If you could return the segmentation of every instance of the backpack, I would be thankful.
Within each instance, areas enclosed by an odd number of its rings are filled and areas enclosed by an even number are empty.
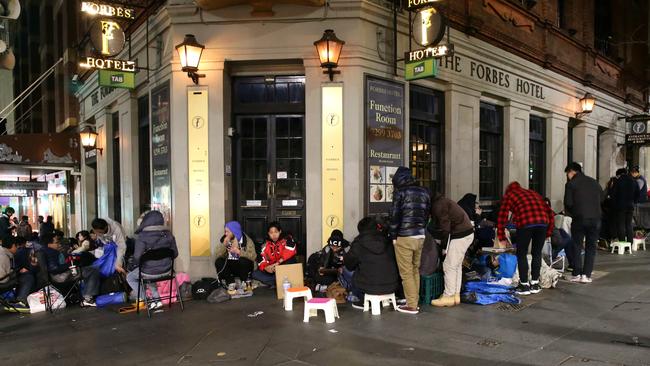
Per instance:
[[[206,300],[213,291],[219,287],[219,284],[215,278],[204,277],[192,284],[192,298],[195,300]]]

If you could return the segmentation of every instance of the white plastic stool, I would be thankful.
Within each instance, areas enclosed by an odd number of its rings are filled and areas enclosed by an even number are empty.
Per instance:
[[[388,306],[392,303],[395,310],[397,309],[395,294],[393,292],[392,294],[378,295],[374,295],[364,294],[364,312],[367,312],[369,309],[369,304],[372,309],[372,315],[380,315],[382,306],[384,307]]]
[[[312,299],[312,295],[311,290],[307,287],[300,287],[296,288],[289,288],[286,292],[284,298],[284,307],[285,311],[293,311],[293,299],[298,298],[305,298],[305,302]]]
[[[326,323],[335,323],[335,318],[339,317],[337,305],[335,300],[331,298],[313,298],[305,302],[304,315],[304,322],[309,322],[309,318],[313,316],[317,316],[317,310],[324,310]]]
[[[632,248],[632,251],[636,251],[642,246],[644,251],[646,250],[645,247],[645,238],[634,238],[633,241],[631,248]]]
[[[618,254],[621,255],[625,253],[625,249],[628,249],[631,254],[632,250],[632,244],[628,242],[615,242],[611,244],[612,250],[612,254],[616,249],[618,250]]]

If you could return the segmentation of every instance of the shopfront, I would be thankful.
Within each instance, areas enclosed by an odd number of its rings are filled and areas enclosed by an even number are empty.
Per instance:
[[[400,165],[409,166],[420,184],[456,200],[466,193],[475,193],[488,206],[500,199],[505,185],[514,180],[550,198],[556,209],[560,209],[565,180],[563,170],[570,156],[583,164],[586,173],[605,181],[622,163],[617,158],[626,130],[615,119],[630,107],[615,99],[453,29],[450,38],[456,53],[438,61],[438,76],[406,83],[401,68],[395,77],[385,41],[393,13],[371,2],[361,2],[328,14],[326,23],[321,22],[325,7],[276,5],[274,16],[263,21],[251,17],[246,6],[200,11],[190,2],[164,8],[149,20],[149,39],[160,39],[147,49],[144,29],[132,34],[132,59],[145,60],[146,51],[156,55],[154,71],[136,73],[134,90],[116,89],[109,93],[97,87],[97,75],[90,75],[79,92],[82,119],[93,125],[99,134],[97,146],[103,149],[92,162],[85,161],[83,190],[96,193],[81,205],[85,224],[95,216],[119,217],[131,236],[139,213],[150,207],[164,212],[179,244],[179,269],[201,276],[213,273],[213,252],[227,221],[239,220],[252,238],[260,243],[270,221],[277,221],[300,242],[307,255],[321,247],[332,229],[342,229],[349,240],[356,236],[356,223],[367,214],[387,215],[392,201],[391,173]],[[325,27],[334,29],[338,37],[345,41],[336,70],[341,74],[324,74],[313,43],[322,35]],[[188,33],[204,46],[196,82],[183,71],[175,48]],[[588,91],[598,99],[592,114],[576,117],[579,101]],[[404,51],[409,42],[403,32],[398,38],[399,51]],[[405,21],[400,14],[400,29],[406,30]]]

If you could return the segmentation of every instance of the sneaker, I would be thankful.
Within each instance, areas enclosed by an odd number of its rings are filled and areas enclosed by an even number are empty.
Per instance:
[[[417,308],[413,308],[409,307],[406,305],[401,305],[397,307],[397,311],[403,313],[415,315],[418,314],[419,310]]]
[[[94,299],[90,298],[84,298],[81,303],[81,306],[84,307],[96,307],[96,304]]]
[[[530,293],[532,294],[536,294],[541,292],[542,290],[541,285],[540,287],[539,283],[532,283],[531,281],[530,289]]]
[[[352,306],[354,309],[363,310],[364,310],[364,302],[362,301],[352,302]]]
[[[11,304],[13,306],[8,306],[3,309],[6,311],[11,312],[26,313],[30,313],[30,308],[25,303],[21,302],[16,302]]]
[[[519,295],[530,295],[531,293],[531,289],[529,284],[520,283],[515,289],[515,293]]]
[[[592,283],[593,281],[591,277],[587,277],[586,275],[583,275],[581,281],[581,283],[586,284]]]
[[[148,306],[150,311],[151,310],[157,310],[162,308],[163,307],[163,303],[160,301],[154,301],[156,302],[151,302]]]
[[[571,282],[577,283],[581,283],[582,281],[582,275],[575,275],[577,276],[573,276],[568,280]]]

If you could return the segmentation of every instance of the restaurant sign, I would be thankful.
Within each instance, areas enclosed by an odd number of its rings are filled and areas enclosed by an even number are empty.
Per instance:
[[[368,214],[372,215],[385,216],[389,214],[393,196],[392,178],[398,167],[403,166],[405,162],[404,157],[404,111],[405,103],[404,84],[367,75],[365,79],[365,97],[366,145],[366,180],[367,184],[366,194],[368,205]]]
[[[626,135],[626,142],[627,144],[638,145],[642,145],[650,143],[650,133],[641,133],[639,134],[630,134]]]

